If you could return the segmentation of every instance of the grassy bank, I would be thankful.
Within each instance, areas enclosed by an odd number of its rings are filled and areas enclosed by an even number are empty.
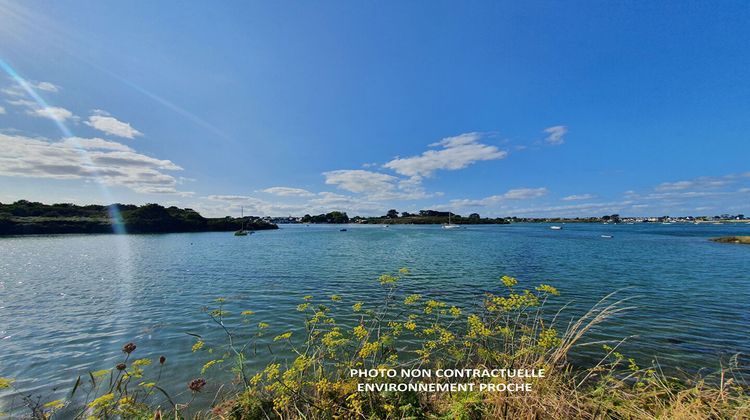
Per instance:
[[[747,418],[750,414],[748,387],[733,364],[712,376],[691,379],[666,377],[657,366],[643,367],[618,351],[619,343],[586,343],[600,347],[601,359],[589,366],[572,366],[567,359],[591,329],[606,327],[606,322],[630,309],[627,301],[607,296],[575,322],[559,321],[557,312],[548,310],[548,300],[560,299],[558,289],[548,284],[526,284],[506,275],[499,279],[493,292],[478,296],[477,308],[461,308],[418,294],[402,292],[400,284],[408,281],[409,270],[401,269],[398,273],[381,275],[375,301],[352,301],[345,295],[305,296],[293,310],[299,311],[300,329],[280,330],[272,320],[258,319],[250,303],[218,299],[204,310],[207,320],[221,332],[217,341],[195,334],[192,352],[196,358],[195,379],[186,384],[185,393],[171,396],[159,381],[171,373],[168,359],[137,359],[138,347],[133,343],[125,344],[121,363],[112,368],[79,377],[68,398],[54,401],[22,400],[31,417],[170,418],[188,417],[230,419],[299,418],[315,419],[444,418],[594,419],[599,418],[645,419]],[[478,369],[543,369],[543,377],[484,377],[461,379],[436,377],[352,377],[352,370],[405,370]],[[359,384],[410,383],[445,385],[452,382],[496,385],[495,390],[421,392],[362,391]],[[248,370],[248,362],[263,353],[272,354],[272,362],[258,370]],[[210,390],[217,393],[210,407],[196,406],[196,397]],[[225,377],[228,371],[234,379],[216,387],[217,377]],[[4,379],[0,386],[13,387],[11,379]],[[529,390],[508,390],[523,385]]]

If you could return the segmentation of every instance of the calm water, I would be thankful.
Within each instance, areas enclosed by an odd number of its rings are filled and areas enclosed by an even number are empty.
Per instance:
[[[277,231],[262,232],[246,237],[235,237],[230,233],[212,233],[116,236],[112,235],[50,236],[0,238],[0,377],[17,378],[16,387],[49,400],[69,393],[77,375],[110,367],[121,359],[120,347],[129,340],[138,343],[137,357],[166,355],[169,372],[162,381],[173,394],[184,392],[187,381],[197,376],[206,356],[190,354],[195,339],[185,333],[215,334],[200,309],[219,296],[228,298],[228,311],[255,310],[254,320],[271,323],[272,336],[299,324],[294,308],[307,293],[323,298],[335,292],[344,295],[344,306],[378,291],[377,275],[407,266],[414,272],[403,286],[432,297],[470,307],[485,290],[498,290],[498,277],[503,274],[515,275],[525,284],[551,283],[561,290],[560,302],[573,302],[565,316],[580,315],[601,297],[618,289],[621,297],[634,296],[637,308],[595,332],[592,338],[629,339],[622,351],[646,365],[656,358],[664,366],[695,372],[701,368],[718,369],[720,360],[738,352],[746,366],[750,346],[750,246],[715,244],[705,238],[734,234],[750,235],[750,226],[706,225],[566,225],[563,231],[551,231],[548,225],[521,224],[506,226],[480,226],[446,232],[438,226],[349,226],[345,233],[336,226],[288,225]],[[8,392],[0,395],[0,412],[17,401]],[[598,354],[598,350],[578,349],[581,360]],[[255,365],[268,361],[267,356],[260,356]],[[614,234],[614,239],[602,239],[601,234]]]

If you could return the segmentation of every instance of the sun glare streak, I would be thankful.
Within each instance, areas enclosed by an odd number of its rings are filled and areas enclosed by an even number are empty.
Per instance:
[[[93,34],[85,34],[74,32],[68,27],[61,26],[58,21],[49,18],[41,13],[31,11],[19,3],[6,3],[0,0],[0,33],[7,32],[6,36],[12,36],[20,42],[25,42],[24,35],[42,33],[45,40],[55,39],[60,41],[49,43],[45,43],[44,47],[48,49],[55,49],[107,75],[138,92],[168,109],[186,118],[193,123],[205,129],[220,138],[233,144],[238,144],[237,140],[221,129],[188,110],[147,89],[85,57],[74,49],[66,48],[66,45],[75,45],[79,50],[86,51],[94,48],[86,48]],[[3,26],[3,20],[13,22],[13,26],[19,29],[10,32],[9,28]],[[38,49],[38,44],[33,46]],[[24,88],[29,88],[28,84]]]
[[[134,270],[130,243],[131,239],[126,236],[126,230],[121,213],[106,185],[94,169],[95,178],[103,197],[109,205],[107,209],[111,228],[115,234],[113,238],[116,258],[113,259],[112,281],[118,286],[124,288],[117,303],[119,313],[127,313],[132,310],[132,303],[134,299],[134,290],[133,286]],[[48,102],[38,94],[30,84],[22,77],[4,60],[0,58],[0,68],[8,74],[10,78],[18,84],[36,104],[40,108],[44,109],[49,107]],[[76,149],[84,160],[95,168],[86,150],[81,147],[69,127],[62,121],[53,118],[54,122],[65,138],[73,140]],[[115,316],[114,321],[119,324],[129,317]]]
[[[194,123],[202,127],[228,141],[234,144],[237,144],[236,140],[228,135],[220,129],[187,110],[148,90],[115,73],[81,57],[75,57],[78,59],[115,79],[158,103],[174,112],[187,118]]]
[[[22,77],[5,61],[0,58],[0,66],[9,76],[14,82],[18,84],[40,109],[46,109],[50,108],[49,103],[37,93],[31,85]],[[115,206],[111,194],[102,180],[98,179],[96,180],[105,199],[110,204],[108,211],[110,218],[110,223],[114,233],[123,234],[126,232],[119,209]],[[58,119],[52,118],[55,124],[66,139],[72,139],[77,150],[88,163],[92,163],[89,158],[86,150],[78,145],[76,138],[64,122]]]

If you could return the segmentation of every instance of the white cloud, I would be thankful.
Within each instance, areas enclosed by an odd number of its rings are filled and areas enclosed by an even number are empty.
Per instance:
[[[25,96],[25,93],[21,86],[17,85],[11,85],[13,86],[6,87],[1,90],[3,94],[7,96],[14,97],[18,97]]]
[[[544,206],[506,209],[506,216],[537,216],[546,215],[555,217],[590,216],[599,216],[603,214],[613,214],[618,213],[622,214],[623,210],[634,207],[634,201],[626,201],[595,203],[587,203],[559,206]]]
[[[322,173],[326,177],[325,184],[334,185],[351,192],[360,193],[386,191],[393,189],[399,178],[389,175],[381,173],[363,170],[336,170]]]
[[[280,196],[286,196],[307,197],[314,196],[314,194],[304,189],[287,187],[271,187],[260,191],[262,192]]]
[[[721,178],[706,177],[702,177],[691,180],[672,182],[666,182],[659,185],[654,189],[657,191],[679,191],[691,189],[711,189],[724,187],[734,182],[736,178],[743,176],[741,175],[729,175]]]
[[[591,194],[577,194],[579,195],[573,194],[575,195],[570,195],[562,198],[561,200],[564,201],[574,201],[587,200],[595,198],[595,196]]]
[[[128,152],[134,152],[133,149],[123,144],[106,140],[99,138],[89,138],[71,137],[65,139],[58,144],[62,145],[85,150],[94,150],[98,149],[103,150],[108,150]]]
[[[365,195],[368,200],[376,201],[389,200],[412,200],[430,197],[423,189],[421,185],[421,177],[415,176],[408,178],[403,178],[377,172],[362,170],[337,170],[323,173],[327,185],[335,185],[344,190]]]
[[[49,82],[41,82],[21,81],[1,90],[5,95],[16,99],[9,99],[5,101],[12,105],[27,108],[26,113],[32,116],[46,118],[60,122],[64,122],[69,119],[78,119],[70,110],[57,106],[44,106],[34,101],[29,100],[28,90],[38,89],[48,92],[58,92],[61,88]]]
[[[304,207],[299,205],[291,205],[271,202],[253,197],[241,195],[210,195],[207,202],[196,203],[195,208],[203,214],[216,217],[230,215],[235,216],[239,216],[241,211],[246,215],[275,216],[281,216],[293,214],[299,214],[304,211]]]
[[[548,144],[553,145],[559,145],[564,143],[564,137],[568,130],[566,126],[560,125],[552,126],[544,129],[543,131],[548,134],[545,140]]]
[[[206,198],[210,201],[194,206],[203,210],[206,214],[220,216],[228,214],[239,214],[241,208],[244,208],[245,214],[253,214],[267,216],[275,216],[317,214],[328,212],[335,210],[347,212],[351,216],[363,213],[375,213],[383,210],[384,205],[365,200],[357,197],[329,192],[320,192],[313,198],[303,203],[292,203],[274,202],[243,195],[212,195]]]
[[[722,176],[712,177],[700,177],[688,180],[661,183],[649,191],[641,192],[631,190],[624,192],[624,198],[631,200],[637,200],[639,204],[631,206],[635,210],[647,206],[652,210],[650,215],[672,214],[689,215],[711,209],[723,209],[722,212],[728,212],[732,210],[747,211],[747,201],[743,193],[749,191],[750,173],[735,173]]]
[[[9,100],[6,100],[7,103],[12,105],[21,107],[32,108],[36,106],[36,103],[32,101],[25,99],[13,99]]]
[[[396,158],[382,165],[386,168],[391,169],[400,174],[411,177],[417,176],[422,177],[431,176],[436,170],[456,170],[464,168],[478,161],[483,161],[501,159],[507,157],[507,152],[499,149],[495,146],[479,143],[482,133],[466,133],[453,137],[449,137],[430,145],[430,147],[443,147],[437,150],[427,150],[420,155],[403,158]]]
[[[100,110],[96,110],[93,115],[89,116],[88,120],[85,124],[105,133],[125,138],[132,139],[137,136],[141,136],[143,134],[127,123],[119,120]]]
[[[59,92],[61,88],[59,86],[49,82],[36,82],[25,80],[24,82],[28,88],[33,89],[41,90],[46,92],[55,93]],[[22,97],[27,95],[26,91],[22,85],[14,81],[14,83],[10,86],[3,88],[2,92],[8,96],[18,97]]]
[[[69,119],[77,119],[78,117],[73,114],[70,110],[61,107],[53,106],[39,106],[36,102],[25,99],[14,99],[5,101],[10,105],[26,108],[26,114],[36,117],[47,118],[55,121],[64,122]]]
[[[0,106],[0,115],[5,114],[6,114],[6,111],[4,107]]]
[[[65,122],[66,120],[76,118],[74,114],[70,111],[64,108],[60,107],[53,106],[43,107],[36,107],[32,106],[31,109],[27,110],[27,114],[37,117],[47,118],[56,121],[61,122]]]
[[[99,182],[106,185],[126,187],[136,192],[170,194],[188,194],[176,190],[177,180],[165,171],[178,171],[182,168],[170,161],[158,159],[138,153],[127,146],[101,139],[67,138],[60,141],[50,141],[46,139],[4,134],[0,133],[0,176],[63,179],[79,179]]]
[[[466,199],[459,199],[450,201],[452,205],[462,207],[479,207],[497,205],[503,202],[514,200],[524,200],[538,198],[544,196],[549,192],[547,188],[526,188],[512,189],[503,194],[486,197],[478,200]]]
[[[32,86],[40,90],[46,91],[49,92],[58,92],[60,89],[60,87],[52,83],[48,82],[39,82]]]
[[[548,192],[547,188],[521,188],[519,189],[514,189],[510,190],[501,196],[503,199],[518,200],[527,199],[540,197],[546,195]]]

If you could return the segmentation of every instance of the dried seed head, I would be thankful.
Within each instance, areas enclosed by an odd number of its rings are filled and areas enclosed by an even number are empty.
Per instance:
[[[120,371],[122,371],[126,369],[126,364],[124,363],[120,363],[116,365],[116,369]]]
[[[130,342],[123,346],[122,351],[125,353],[129,354],[133,352],[136,348],[137,347],[134,343]]]
[[[162,355],[159,359],[159,362],[162,366],[166,361],[166,357]]]
[[[206,381],[202,378],[198,378],[191,381],[188,386],[189,389],[194,392],[198,392],[206,385]]]

